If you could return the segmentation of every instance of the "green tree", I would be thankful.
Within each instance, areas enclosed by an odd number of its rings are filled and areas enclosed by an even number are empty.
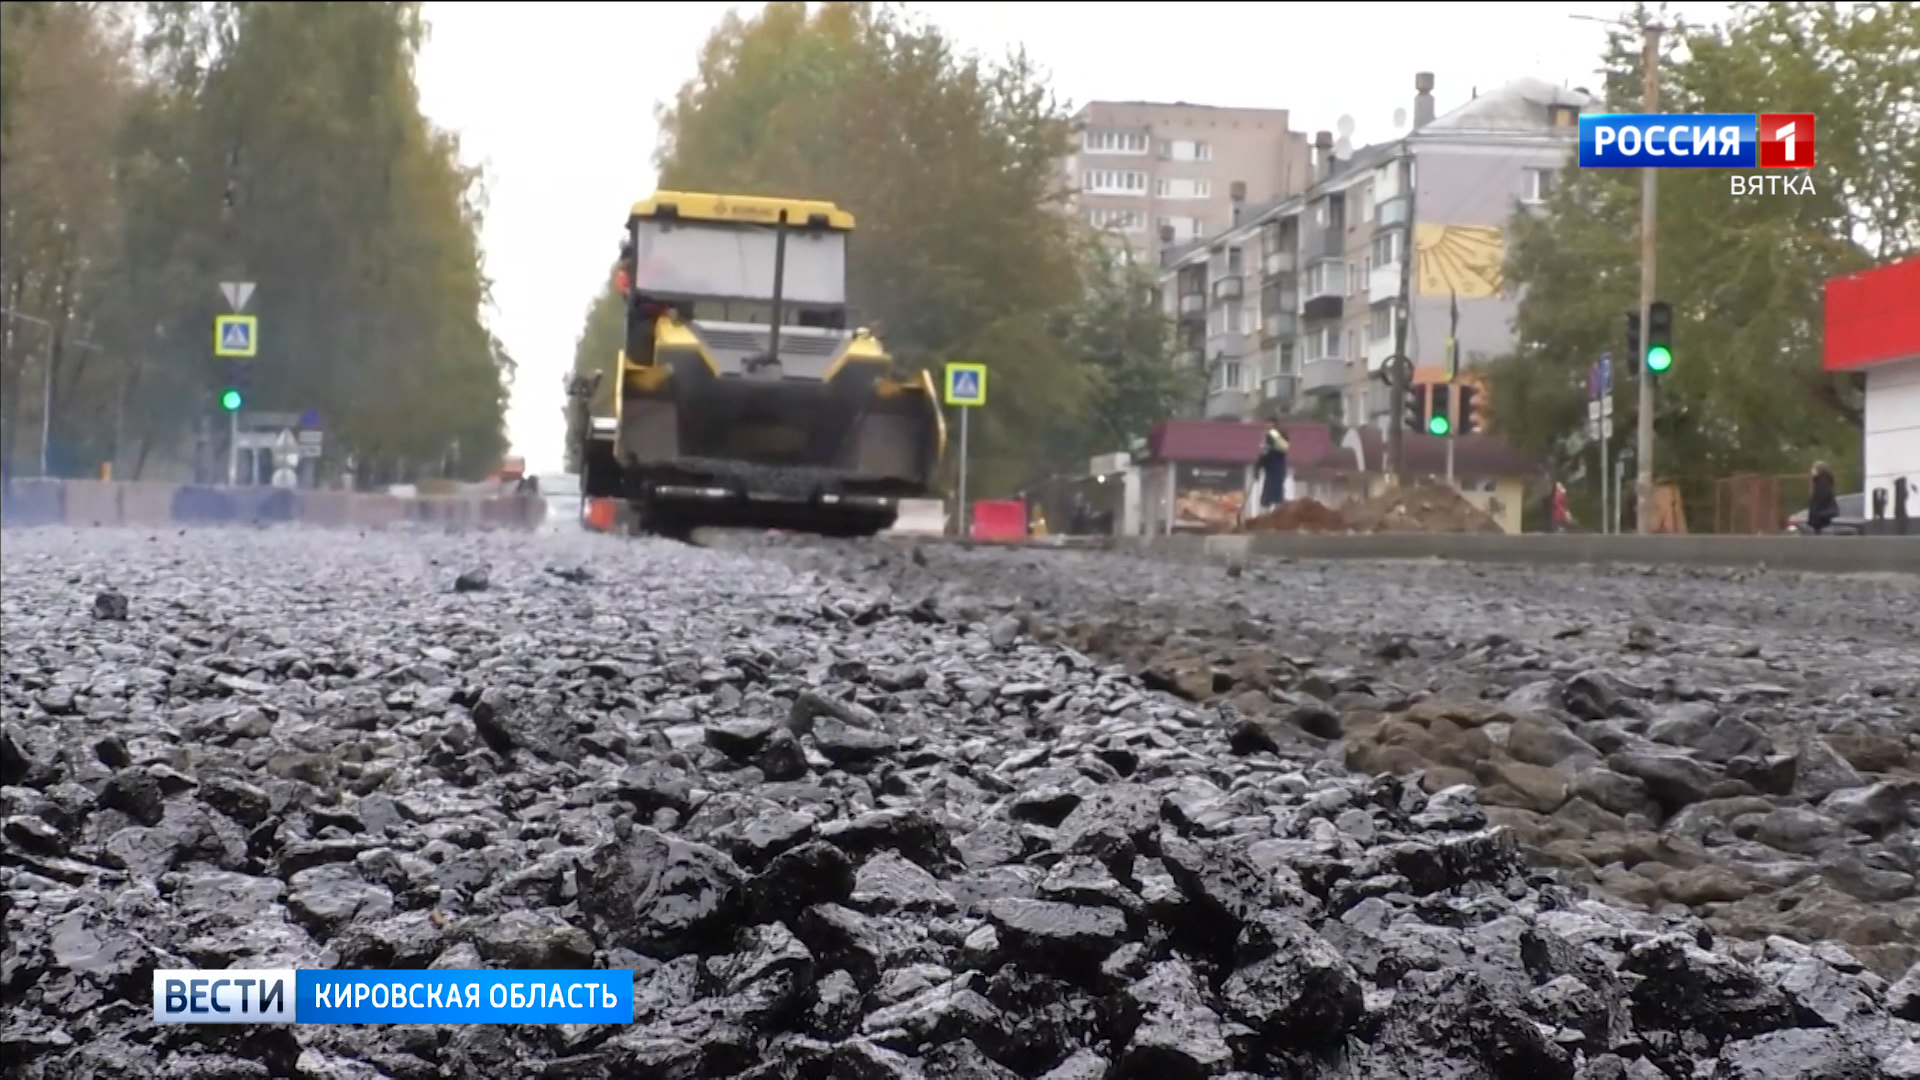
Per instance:
[[[1677,364],[1659,383],[1656,462],[1663,476],[1706,477],[1741,471],[1800,472],[1816,457],[1849,465],[1859,459],[1859,401],[1850,381],[1821,372],[1823,282],[1920,248],[1920,105],[1912,73],[1920,69],[1920,11],[1901,2],[1844,5],[1786,2],[1738,5],[1726,24],[1671,33],[1662,66],[1662,111],[1684,112],[1792,111],[1817,113],[1819,166],[1810,172],[1815,193],[1732,197],[1724,172],[1670,169],[1659,176],[1658,295],[1674,307]],[[1585,368],[1603,351],[1625,356],[1625,314],[1638,303],[1639,172],[1569,168],[1541,215],[1521,212],[1512,223],[1507,278],[1524,291],[1516,324],[1518,349],[1492,369],[1493,424],[1516,443],[1558,459],[1563,474],[1574,469],[1568,435],[1583,424]],[[1606,104],[1611,111],[1636,112],[1641,96],[1638,36],[1619,35],[1606,55]],[[1633,431],[1637,358],[1625,358],[1615,369],[1619,429]]]
[[[697,74],[660,113],[662,187],[829,199],[856,213],[861,227],[853,242],[849,290],[861,322],[877,327],[892,353],[910,366],[935,367],[949,360],[982,361],[992,369],[993,400],[972,422],[980,489],[1018,485],[1048,451],[1049,432],[1081,423],[1094,379],[1054,330],[1059,315],[1080,300],[1081,272],[1076,224],[1062,212],[1057,163],[1069,148],[1069,125],[1032,63],[1019,53],[996,62],[960,53],[940,32],[891,8],[868,4],[775,2],[751,19],[727,15],[704,47]]]
[[[570,376],[580,376],[601,373],[605,376],[598,386],[590,407],[591,416],[610,416],[613,409],[613,366],[616,355],[622,347],[625,327],[625,306],[623,297],[608,283],[590,304],[576,345]],[[579,448],[584,433],[569,426],[566,450],[566,468],[574,473],[580,471]],[[573,415],[568,409],[570,423]]]
[[[1055,434],[1055,457],[1068,462],[1083,461],[1092,454],[1121,449],[1148,433],[1152,425],[1204,392],[1203,376],[1196,369],[1177,366],[1170,362],[1174,328],[1154,296],[1155,277],[1148,269],[1124,258],[1118,245],[1105,236],[1089,236],[1083,246],[1083,299],[1063,312],[1056,330],[1070,355],[1081,365],[1088,384],[1088,401],[1082,424]]]
[[[15,464],[36,458],[43,424],[41,400],[49,389],[57,418],[69,402],[97,401],[96,417],[110,416],[112,360],[95,328],[112,306],[98,285],[118,256],[120,215],[115,177],[117,137],[136,92],[120,33],[106,15],[74,4],[8,6],[4,14],[8,115],[0,148],[0,299],[7,310],[0,354],[0,454]],[[55,423],[49,462],[59,464],[62,428]]]
[[[452,462],[471,475],[492,469],[504,448],[503,418],[513,362],[484,323],[489,294],[478,242],[482,203],[478,175],[460,163],[457,143],[421,116],[411,68],[424,34],[417,3],[260,4],[165,2],[143,6],[143,56],[112,5],[52,3],[38,20],[7,18],[8,101],[3,255],[9,308],[55,311],[64,341],[91,347],[57,349],[53,426],[71,469],[117,457],[137,473],[151,454],[175,463],[191,455],[194,429],[208,417],[219,371],[207,345],[221,280],[253,280],[262,341],[247,393],[249,408],[321,411],[332,454],[357,456],[363,478],[395,481],[433,474]],[[25,349],[10,339],[4,353],[6,450],[18,458]],[[42,91],[32,72],[43,59],[63,75]]]

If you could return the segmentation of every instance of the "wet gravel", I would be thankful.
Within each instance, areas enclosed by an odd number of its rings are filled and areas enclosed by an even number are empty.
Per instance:
[[[1836,887],[1838,850],[1908,891],[1880,904],[1898,935],[1914,865],[1911,786],[1913,666],[1893,666],[1901,616],[1866,621],[1845,646],[1807,646],[1812,616],[1771,637],[1754,582],[1471,572],[1474,599],[1435,615],[1432,600],[1459,593],[1433,570],[1300,566],[1227,575],[1103,557],[890,550],[872,544],[713,550],[586,536],[334,534],[268,531],[9,531],[0,552],[1,1057],[16,1076],[895,1078],[1479,1077],[1600,1078],[1920,1077],[1920,978],[1888,947],[1842,948],[1798,927],[1740,942],[1714,922],[1742,902]],[[188,1028],[151,1025],[148,975],[155,967],[633,968],[638,1013],[632,1026]],[[1806,823],[1805,853],[1742,851],[1813,871],[1735,900],[1625,904],[1586,895],[1598,850],[1542,866],[1541,821],[1563,821],[1575,799],[1614,816],[1570,844],[1638,833],[1698,848],[1708,869],[1787,827],[1742,820],[1798,810],[1838,824],[1833,837]],[[1536,807],[1553,782],[1517,770],[1533,738],[1566,751],[1545,773],[1596,774],[1549,813]],[[1716,761],[1701,743],[1735,719],[1766,737]],[[1739,594],[1737,625],[1714,627],[1688,596]],[[1630,814],[1606,809],[1596,779],[1648,801]],[[1460,749],[1480,744],[1506,777],[1489,781]],[[1832,757],[1778,736],[1810,724]],[[1865,737],[1886,739],[1868,768],[1846,756]],[[1529,790],[1535,810],[1493,801],[1499,787]],[[1662,889],[1651,858],[1613,860]]]

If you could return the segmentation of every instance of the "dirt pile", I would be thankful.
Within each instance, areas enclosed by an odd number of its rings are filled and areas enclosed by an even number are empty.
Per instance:
[[[1504,531],[1492,517],[1468,501],[1455,488],[1439,485],[1421,485],[1387,492],[1370,500],[1343,508],[1342,513],[1351,530],[1367,532],[1474,533],[1499,533]]]
[[[1246,527],[1247,532],[1347,532],[1350,527],[1345,517],[1338,511],[1310,498],[1302,498],[1287,502],[1272,510],[1247,520]]]

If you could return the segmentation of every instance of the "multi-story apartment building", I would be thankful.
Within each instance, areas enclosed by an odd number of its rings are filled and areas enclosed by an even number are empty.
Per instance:
[[[1288,110],[1216,107],[1184,103],[1090,102],[1075,115],[1077,151],[1066,159],[1065,168],[1077,211],[1092,224],[1124,235],[1136,259],[1155,264],[1162,234],[1169,233],[1181,244],[1231,228],[1234,209],[1246,201],[1263,202],[1304,191],[1309,179],[1310,154],[1304,134],[1290,130]]]
[[[1377,376],[1395,352],[1400,320],[1407,319],[1406,348],[1421,382],[1438,378],[1451,329],[1464,367],[1482,364],[1509,349],[1517,299],[1501,279],[1506,226],[1517,208],[1542,201],[1576,145],[1578,116],[1591,102],[1590,95],[1531,79],[1516,80],[1436,119],[1430,74],[1417,75],[1412,129],[1405,137],[1337,157],[1331,132],[1316,133],[1311,183],[1306,192],[1239,212],[1238,225],[1170,254],[1160,280],[1164,302],[1177,323],[1182,357],[1209,372],[1207,415],[1243,415],[1256,408],[1306,409],[1315,397],[1345,424],[1388,423],[1389,391]]]

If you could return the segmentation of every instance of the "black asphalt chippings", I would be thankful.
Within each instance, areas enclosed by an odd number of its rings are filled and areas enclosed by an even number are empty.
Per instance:
[[[1528,864],[1541,839],[1481,800],[1496,785],[1546,799],[1547,779],[1517,772],[1496,784],[1418,747],[1422,768],[1350,767],[1353,747],[1414,712],[1424,731],[1476,730],[1507,759],[1526,717],[1475,714],[1464,698],[1392,690],[1394,666],[1433,653],[1413,594],[1377,598],[1406,618],[1398,635],[1356,618],[1351,663],[1292,656],[1297,685],[1269,671],[1271,711],[1245,696],[1229,657],[1205,654],[1206,672],[1128,657],[1128,630],[1078,644],[1004,587],[1025,556],[970,554],[962,571],[870,545],[746,551],[607,537],[259,531],[9,531],[0,553],[0,885],[0,1061],[20,1077],[736,1077],[772,1080],[1327,1078],[1920,1078],[1920,975],[1885,975],[1833,941],[1731,940],[1678,902],[1628,907],[1566,869]],[[150,972],[186,967],[633,968],[635,1024],[534,1027],[158,1027],[151,1022]],[[1760,790],[1784,752],[1750,746],[1702,765],[1695,751],[1656,763],[1635,690],[1594,680],[1570,706],[1568,671],[1536,669],[1562,696],[1528,706],[1545,718],[1603,708],[1628,741],[1578,765],[1640,784],[1650,830],[1712,800],[1795,798]],[[1911,796],[1895,763],[1876,773],[1835,753],[1819,790],[1748,814],[1811,806],[1873,844],[1872,870],[1912,848]],[[1051,595],[1091,596],[1196,574],[1130,560],[1056,563]],[[1856,702],[1878,732],[1878,708],[1912,708],[1899,682]],[[1738,757],[1751,761],[1750,796],[1713,788]]]

